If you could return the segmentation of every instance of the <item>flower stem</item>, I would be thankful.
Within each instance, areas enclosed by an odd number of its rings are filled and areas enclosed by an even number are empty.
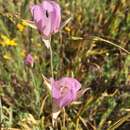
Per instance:
[[[53,80],[54,78],[53,65],[53,53],[51,45],[51,42],[50,44],[50,48],[49,46],[50,52],[51,59],[50,57],[51,69],[52,76]]]
[[[51,69],[51,73],[53,80],[54,78],[53,65],[53,53],[51,43],[51,39],[50,37],[49,43],[50,57]],[[53,118],[53,114],[54,104],[52,99],[52,124],[54,128],[56,122],[54,116]]]
[[[51,71],[51,75],[54,80],[53,64],[53,53],[51,43],[51,38],[46,40],[47,39],[42,38],[42,40],[45,44],[45,46],[49,49],[50,53],[50,57]],[[53,104],[53,99],[52,101],[52,126],[54,127],[56,123],[54,116],[53,110],[55,106],[54,102]],[[51,89],[52,89],[52,88],[51,87]],[[58,113],[59,115],[59,112]]]
[[[52,78],[54,78],[53,65],[53,53],[51,45],[51,37],[50,39],[46,39],[42,38],[42,40],[45,44],[45,45],[47,48],[48,50],[49,48],[50,54],[51,59],[50,57],[51,68]]]

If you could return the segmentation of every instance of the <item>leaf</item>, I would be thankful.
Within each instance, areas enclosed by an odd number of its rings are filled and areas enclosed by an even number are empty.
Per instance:
[[[0,18],[0,32],[2,32],[6,34],[7,36],[9,34],[8,30],[6,26],[2,20]]]

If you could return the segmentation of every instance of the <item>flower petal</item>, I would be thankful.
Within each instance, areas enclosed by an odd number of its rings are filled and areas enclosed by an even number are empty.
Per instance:
[[[59,28],[60,28],[61,16],[61,10],[59,5],[53,1],[51,2],[52,4],[54,9],[52,17],[53,21],[52,25],[53,23],[52,27],[53,25],[53,31],[54,33],[58,32]]]

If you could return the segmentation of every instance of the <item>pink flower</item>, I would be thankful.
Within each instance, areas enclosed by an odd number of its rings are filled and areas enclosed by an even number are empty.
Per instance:
[[[31,8],[31,13],[33,17],[35,23],[40,33],[42,34],[43,38],[47,39],[54,33],[58,32],[60,27],[61,17],[61,10],[59,4],[54,1],[50,0],[44,0],[41,4],[35,5],[34,4]]]
[[[31,54],[29,54],[26,56],[25,63],[25,64],[30,65],[32,68],[34,63],[34,62],[33,58]]]
[[[52,79],[51,78],[52,93],[52,97],[56,103],[60,108],[68,105],[73,101],[76,100],[77,96],[78,93],[80,88],[81,88],[81,84],[75,79],[74,78],[64,77],[65,78],[61,78],[60,80],[55,81]]]

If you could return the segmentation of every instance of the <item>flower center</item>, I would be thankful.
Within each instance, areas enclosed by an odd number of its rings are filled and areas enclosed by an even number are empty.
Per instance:
[[[60,86],[60,91],[62,96],[65,96],[68,91],[68,87],[66,86]]]

